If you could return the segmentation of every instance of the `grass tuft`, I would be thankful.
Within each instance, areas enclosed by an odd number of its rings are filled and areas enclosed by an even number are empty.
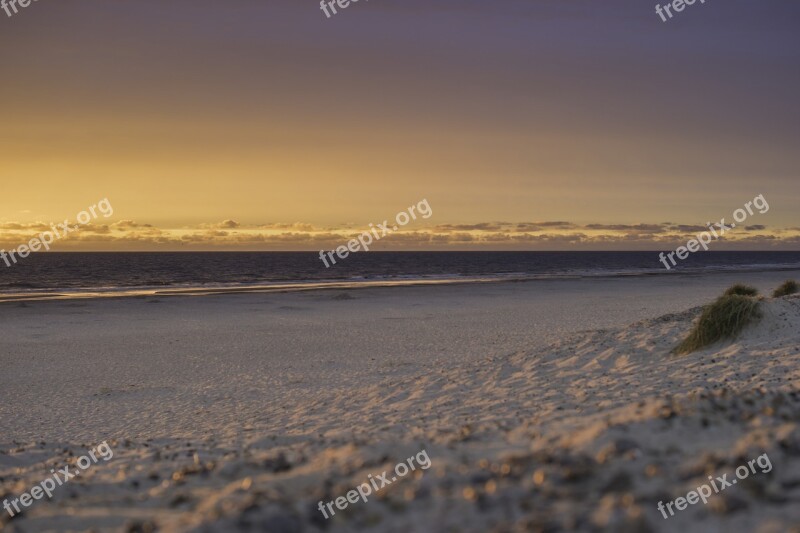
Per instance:
[[[760,317],[757,299],[739,294],[727,294],[733,287],[711,304],[705,307],[702,314],[687,338],[674,349],[675,354],[687,354],[710,345],[722,339],[735,337],[753,320]]]
[[[742,284],[735,284],[726,290],[726,291],[722,294],[726,296],[730,295],[753,296],[758,296],[758,289],[753,287]]]
[[[777,298],[793,294],[800,292],[800,286],[796,281],[792,280],[787,280],[774,291],[772,296]]]

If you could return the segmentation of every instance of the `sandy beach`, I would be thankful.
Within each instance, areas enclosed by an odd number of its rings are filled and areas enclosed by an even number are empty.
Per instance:
[[[799,271],[769,273],[642,277],[186,297],[152,297],[1,304],[0,312],[0,497],[15,497],[104,441],[114,452],[11,520],[5,511],[1,522],[8,531],[664,531],[787,531],[800,522],[800,396],[800,298],[765,299],[763,318],[738,338],[680,358],[668,353],[687,333],[700,308],[738,280],[756,286],[764,294]],[[766,452],[772,467],[665,519],[656,507],[691,491],[710,475],[721,476]],[[326,519],[318,508],[424,450],[431,461],[427,469],[419,468]]]

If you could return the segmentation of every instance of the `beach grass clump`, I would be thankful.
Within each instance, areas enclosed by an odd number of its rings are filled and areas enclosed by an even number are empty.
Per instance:
[[[758,296],[758,289],[754,288],[754,287],[742,284],[735,284],[726,290],[726,291],[722,294],[726,296],[730,295],[753,296]]]
[[[774,291],[772,296],[776,298],[786,296],[800,292],[800,285],[796,281],[792,280],[787,280]]]
[[[726,293],[711,304],[705,307],[699,319],[687,338],[674,349],[675,354],[687,354],[708,346],[722,339],[735,338],[744,328],[747,324],[760,316],[758,300],[750,296],[738,294],[730,294]]]

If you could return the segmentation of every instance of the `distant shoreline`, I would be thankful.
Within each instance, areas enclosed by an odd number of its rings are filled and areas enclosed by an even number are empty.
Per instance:
[[[356,290],[360,289],[479,284],[519,283],[553,281],[579,281],[666,277],[696,277],[740,274],[745,275],[786,272],[796,272],[795,277],[800,276],[800,267],[793,266],[777,267],[769,268],[710,270],[659,271],[580,274],[499,275],[475,277],[450,277],[371,280],[343,280],[262,283],[227,285],[155,287],[75,288],[56,290],[0,291],[0,304],[36,301],[54,301],[123,298],[194,296],[208,296],[232,294],[281,293],[338,290]]]

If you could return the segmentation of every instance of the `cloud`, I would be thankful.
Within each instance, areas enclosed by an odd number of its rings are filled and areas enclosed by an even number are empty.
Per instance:
[[[572,223],[563,221],[548,221],[544,222],[539,222],[534,224],[544,227],[567,229],[576,227],[576,225]]]
[[[569,222],[557,221],[547,221],[545,222],[523,222],[517,223],[515,227],[516,231],[524,232],[527,231],[541,231],[546,228],[555,229],[570,229],[578,227],[574,224]]]
[[[446,232],[453,231],[500,231],[511,224],[507,223],[485,222],[484,223],[470,224],[443,224],[435,226],[433,230]]]
[[[92,225],[83,226],[80,231],[85,233],[102,234],[107,234],[111,233],[111,228],[107,225],[98,225],[90,224]]]
[[[153,226],[149,224],[139,224],[134,221],[130,220],[122,220],[115,223],[111,224],[112,229],[117,230],[123,230],[135,228],[152,228]]]
[[[708,229],[706,226],[698,225],[670,225],[668,229],[671,231],[677,231],[685,233],[695,233],[699,232],[708,231]]]
[[[614,224],[610,225],[606,224],[589,224],[584,227],[590,229],[615,230],[616,231],[630,231],[652,233],[657,233],[665,231],[665,228],[659,224],[640,224],[634,225]]]
[[[51,225],[41,222],[30,223],[8,222],[0,222],[0,232],[5,231],[32,231],[37,232],[46,231],[51,229]]]
[[[371,250],[492,250],[635,250],[672,249],[685,244],[687,239],[707,227],[669,222],[654,224],[619,224],[597,223],[577,224],[570,221],[449,223],[428,227],[419,221],[419,226],[410,225],[372,243]],[[328,228],[300,222],[275,222],[249,225],[230,219],[220,222],[198,224],[192,227],[160,228],[148,223],[127,219],[108,224],[89,224],[54,243],[54,250],[270,250],[332,250],[370,229],[365,226]],[[773,228],[768,235],[750,233],[767,230],[765,225],[751,225],[729,233],[715,242],[716,249],[796,249],[800,241],[800,227]],[[50,229],[49,223],[0,222],[0,248],[13,249],[39,233]]]
[[[304,231],[308,232],[315,231],[319,229],[314,226],[310,224],[295,222],[297,223],[278,223],[262,225],[257,227],[269,229],[288,230]]]

